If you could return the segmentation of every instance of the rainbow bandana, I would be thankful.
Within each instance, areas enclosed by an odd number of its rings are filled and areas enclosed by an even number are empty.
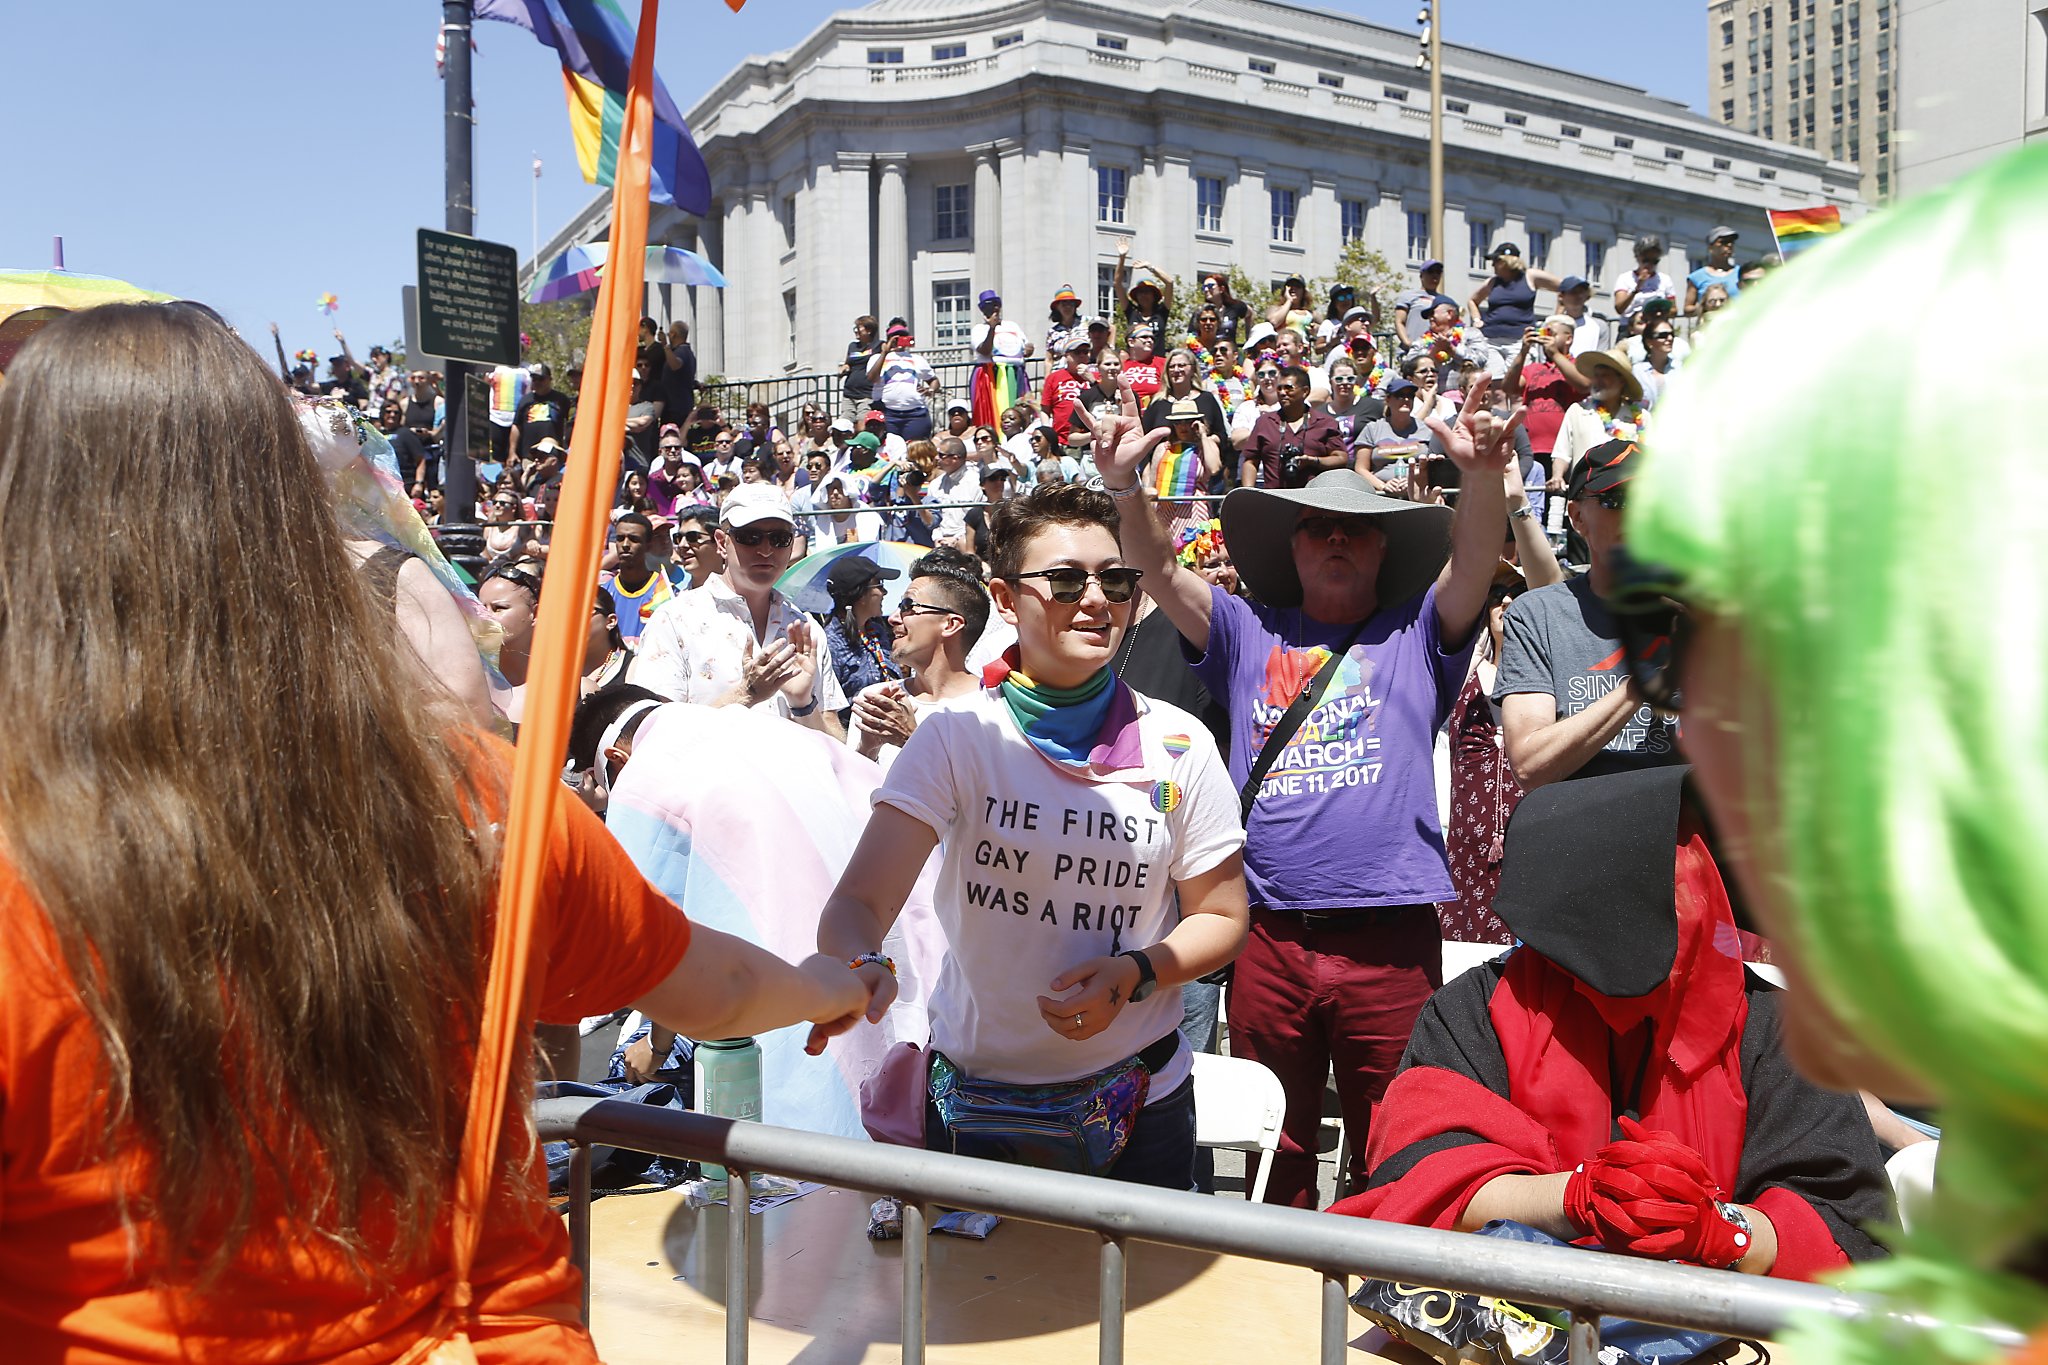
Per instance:
[[[1076,689],[1058,689],[1038,684],[1020,671],[1018,649],[1014,646],[984,670],[984,684],[997,690],[1023,737],[1049,762],[1071,776],[1092,782],[1131,781],[1147,776],[1138,721],[1138,710],[1133,691],[1105,667]]]

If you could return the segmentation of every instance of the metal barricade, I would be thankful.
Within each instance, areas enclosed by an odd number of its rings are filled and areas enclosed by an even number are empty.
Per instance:
[[[1489,1295],[1569,1312],[1571,1365],[1596,1365],[1602,1314],[1762,1341],[1780,1335],[1796,1314],[1856,1319],[1884,1311],[1876,1304],[1821,1286],[1540,1246],[1153,1188],[601,1099],[563,1099],[538,1102],[534,1110],[542,1140],[573,1142],[569,1226],[573,1259],[584,1276],[584,1310],[588,1320],[590,1145],[595,1144],[719,1163],[744,1190],[750,1173],[764,1172],[894,1196],[904,1201],[902,1359],[912,1365],[924,1361],[927,1212],[933,1205],[969,1209],[1098,1234],[1099,1360],[1112,1365],[1123,1360],[1126,1243],[1139,1241],[1304,1267],[1322,1274],[1320,1363],[1340,1365],[1346,1355],[1349,1275],[1357,1274]],[[725,1292],[727,1365],[743,1365],[748,1358],[750,1216],[729,1216]],[[1995,1345],[2018,1346],[2020,1334],[1996,1326],[1979,1328]]]

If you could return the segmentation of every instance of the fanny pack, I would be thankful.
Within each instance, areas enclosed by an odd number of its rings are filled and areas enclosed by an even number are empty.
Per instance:
[[[1151,1074],[1171,1061],[1180,1044],[1177,1030],[1155,1042],[1138,1055],[1095,1074],[1071,1081],[1036,1085],[1018,1085],[969,1077],[942,1053],[932,1053],[929,1093],[958,1154],[1046,1169],[1105,1176],[1126,1147],[1148,1094]]]

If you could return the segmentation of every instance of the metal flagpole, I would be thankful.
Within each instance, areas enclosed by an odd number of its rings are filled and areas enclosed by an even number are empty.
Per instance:
[[[532,190],[532,243],[529,261],[530,267],[537,269],[538,263],[538,182],[542,175],[543,163],[536,151],[533,155],[532,164],[533,185]]]
[[[1430,192],[1429,227],[1431,256],[1448,263],[1449,249],[1444,237],[1443,105],[1441,17],[1441,0],[1425,0],[1425,7],[1418,12],[1417,21],[1421,29],[1417,65],[1427,71],[1430,79],[1430,137],[1429,160]]]
[[[471,72],[471,0],[443,0],[444,86],[445,230],[467,236],[474,236],[472,153],[474,125]],[[448,518],[464,525],[475,519],[476,475],[473,454],[468,447],[468,379],[472,367],[463,361],[449,361],[445,377],[445,421],[443,437],[443,489]]]

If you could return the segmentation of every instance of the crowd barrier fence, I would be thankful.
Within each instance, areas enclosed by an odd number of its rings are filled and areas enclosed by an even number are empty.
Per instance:
[[[1123,1361],[1126,1245],[1138,1241],[1303,1267],[1322,1275],[1320,1363],[1342,1365],[1349,1340],[1349,1277],[1355,1274],[1488,1295],[1569,1312],[1571,1365],[1597,1365],[1603,1315],[1756,1340],[1778,1338],[1796,1316],[1814,1314],[1853,1320],[1887,1312],[1870,1301],[1822,1286],[1493,1239],[1147,1187],[603,1099],[538,1101],[535,1114],[541,1139],[573,1143],[568,1221],[574,1261],[584,1277],[585,1319],[589,1310],[591,1147],[596,1144],[720,1164],[741,1184],[758,1171],[903,1199],[902,1361],[921,1365],[925,1357],[926,1236],[933,1207],[962,1208],[1095,1233],[1099,1238],[1099,1360],[1107,1365]],[[752,1217],[727,1217],[725,1324],[727,1365],[748,1361]],[[1978,1327],[1996,1346],[2018,1346],[2022,1337],[2006,1327]]]

